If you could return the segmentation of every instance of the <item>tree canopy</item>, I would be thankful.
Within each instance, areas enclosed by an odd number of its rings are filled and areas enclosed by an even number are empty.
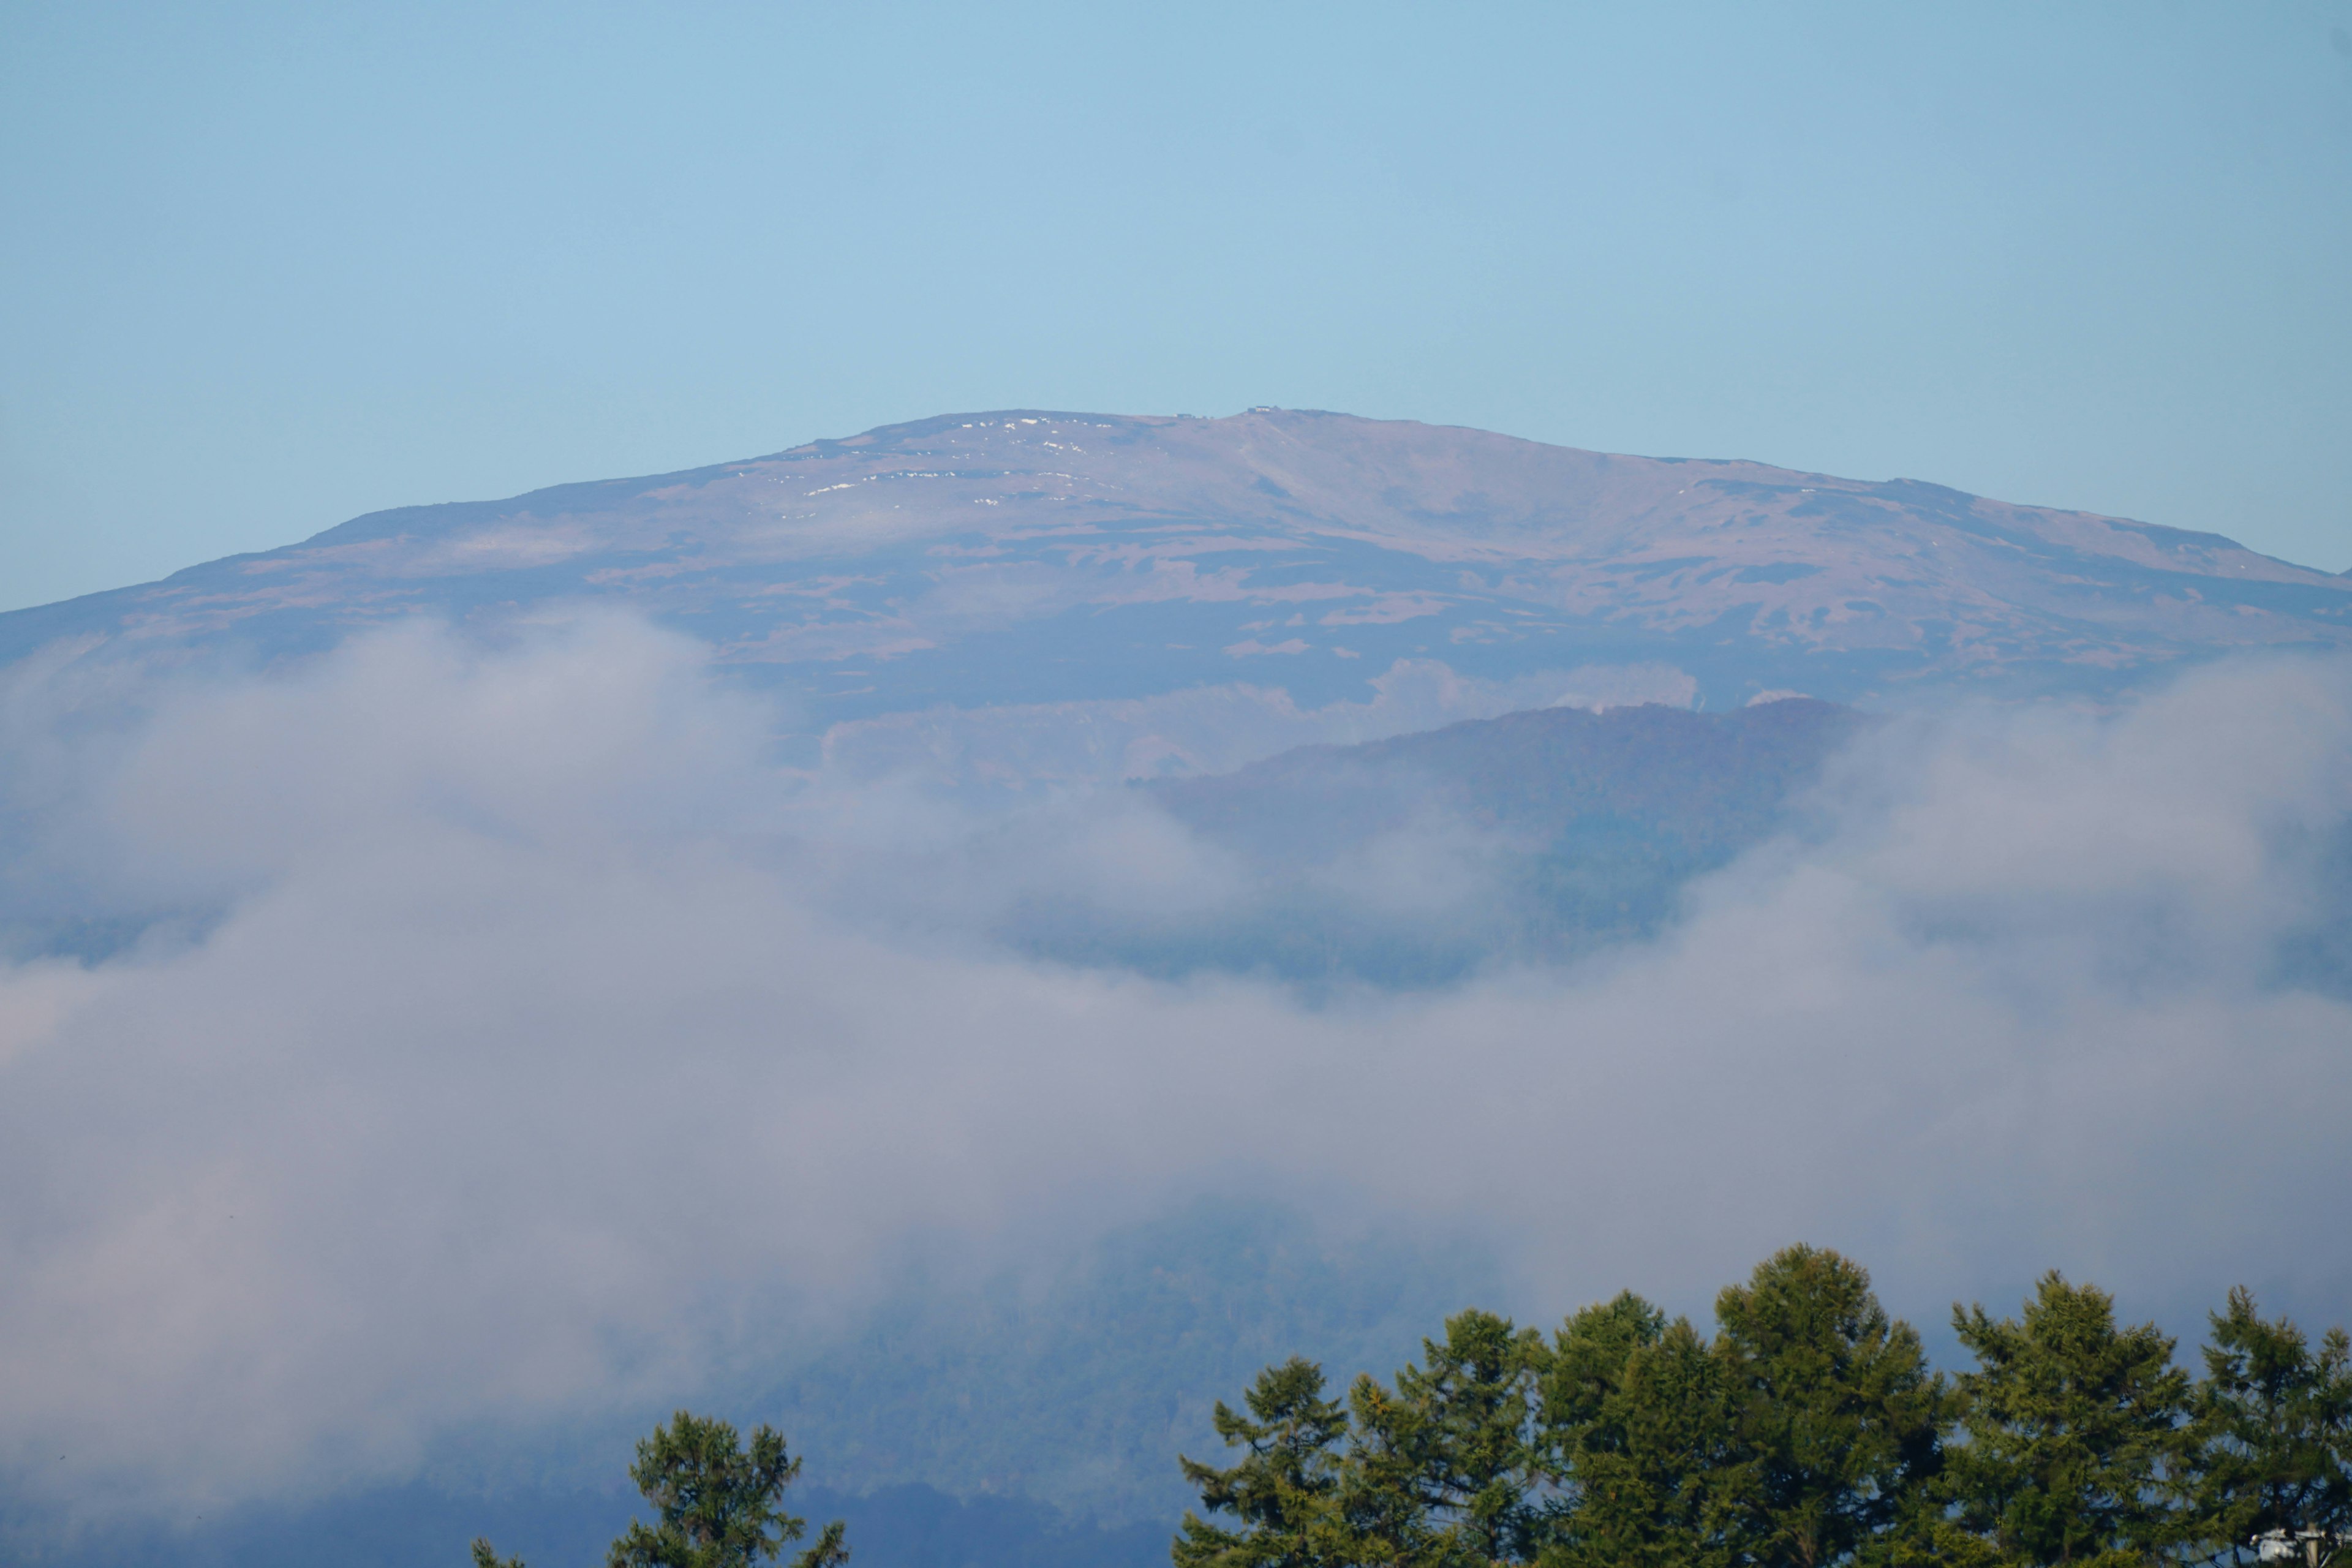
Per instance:
[[[764,1424],[754,1428],[748,1449],[731,1423],[681,1411],[637,1445],[630,1475],[656,1515],[654,1524],[634,1521],[607,1553],[607,1568],[742,1568],[779,1559],[785,1546],[805,1536],[807,1522],[782,1509],[782,1496],[801,1470],[801,1459],[788,1456],[783,1436]],[[842,1522],[826,1525],[815,1543],[793,1558],[793,1568],[838,1568],[849,1559]],[[520,1559],[500,1559],[487,1541],[477,1538],[471,1548],[474,1568],[526,1568]]]
[[[2072,1286],[2054,1270],[2042,1278],[2018,1319],[1991,1319],[1981,1306],[1954,1311],[1955,1332],[1980,1364],[1960,1377],[1967,1443],[1955,1452],[1956,1495],[1963,1519],[2020,1564],[2149,1562],[2171,1542],[2177,1527],[2168,1488],[2185,1473],[2190,1381],[2173,1363],[2174,1342],[2152,1324],[2118,1328],[2110,1297],[2092,1285]]]
[[[2174,1342],[2151,1324],[2124,1325],[2105,1291],[2045,1274],[2013,1318],[1956,1306],[1953,1328],[1976,1364],[1949,1379],[1931,1367],[1918,1333],[1885,1311],[1860,1265],[1831,1250],[1794,1246],[1717,1298],[1713,1338],[1630,1292],[1571,1314],[1549,1338],[1483,1310],[1459,1312],[1391,1380],[1359,1376],[1342,1402],[1328,1395],[1322,1368],[1298,1357],[1263,1373],[1245,1396],[1246,1416],[1218,1405],[1215,1428],[1242,1456],[1228,1468],[1181,1459],[1202,1500],[1172,1548],[1176,1568],[2018,1568],[2256,1561],[2256,1537],[2278,1531],[2267,1550],[2327,1557],[2352,1530],[2352,1340],[2332,1329],[2315,1346],[2292,1321],[2264,1319],[2242,1289],[2213,1315],[2200,1379],[2176,1364]]]

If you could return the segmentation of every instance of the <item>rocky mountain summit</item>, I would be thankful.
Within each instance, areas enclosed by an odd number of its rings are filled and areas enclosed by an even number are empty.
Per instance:
[[[486,626],[572,605],[622,605],[703,639],[746,680],[792,695],[809,727],[929,709],[1129,700],[1236,680],[1282,688],[1302,703],[1340,700],[1401,659],[1433,661],[1485,681],[1581,668],[1680,672],[1684,697],[1717,709],[1782,690],[1850,701],[1944,689],[2106,693],[2193,658],[2242,648],[2336,648],[2352,644],[2352,581],[2263,556],[2219,536],[1979,498],[1919,481],[1864,482],[1739,462],[1602,455],[1454,427],[1265,408],[1215,419],[1005,412],[935,418],[677,474],[562,486],[505,500],[406,508],[363,516],[295,545],[192,568],[160,582],[0,616],[0,658],[276,658],[331,644],[356,628],[425,614]]]

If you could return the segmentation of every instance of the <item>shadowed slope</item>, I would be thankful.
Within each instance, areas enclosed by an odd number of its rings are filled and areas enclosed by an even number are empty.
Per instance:
[[[1071,899],[1034,899],[1016,910],[1003,935],[1037,954],[1171,974],[1202,969],[1256,972],[1314,984],[1349,979],[1407,986],[1450,983],[1496,960],[1566,957],[1654,931],[1672,917],[1689,881],[1793,823],[1792,806],[1834,752],[1870,721],[1852,709],[1809,700],[1786,700],[1716,716],[1652,704],[1594,712],[1566,708],[1521,712],[1360,745],[1301,747],[1226,774],[1144,785],[1176,817],[1249,867],[1256,881],[1246,899],[1192,912],[1125,913]]]

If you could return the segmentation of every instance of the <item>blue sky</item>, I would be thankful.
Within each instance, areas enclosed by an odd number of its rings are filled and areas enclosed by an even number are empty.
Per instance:
[[[290,541],[369,510],[700,464],[942,411],[1008,406],[1217,414],[1264,402],[1457,423],[1606,450],[1748,458],[1863,477],[1903,476],[2209,530],[2333,571],[2352,554],[2352,5],[2032,6],[583,6],[7,5],[0,13],[0,606],[38,603]]]

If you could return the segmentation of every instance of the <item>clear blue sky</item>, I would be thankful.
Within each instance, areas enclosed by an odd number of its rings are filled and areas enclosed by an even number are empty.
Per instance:
[[[1752,458],[1862,477],[1902,476],[2210,530],[2331,571],[2352,567],[2352,4],[1592,6],[1278,5],[0,5],[0,606],[44,602],[295,539],[363,510],[709,462],[938,412],[1012,405],[1213,414],[1266,402],[1462,424],[1607,450]]]

